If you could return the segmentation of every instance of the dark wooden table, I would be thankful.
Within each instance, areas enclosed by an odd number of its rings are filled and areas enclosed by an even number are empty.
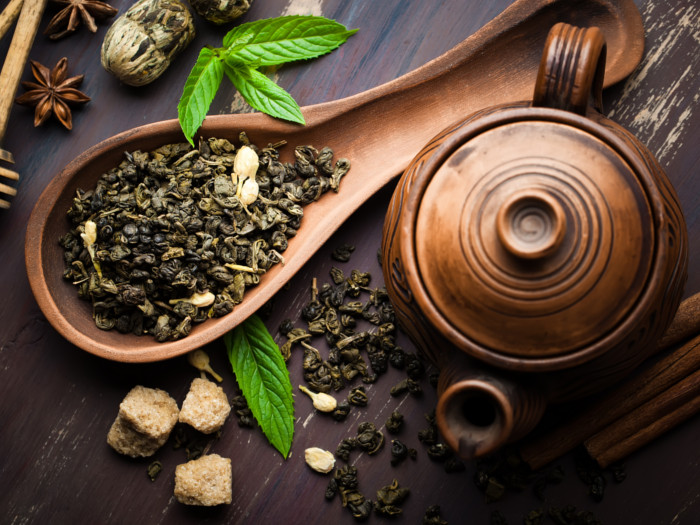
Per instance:
[[[69,58],[69,74],[86,74],[82,88],[93,100],[74,112],[74,129],[69,133],[54,120],[39,128],[32,128],[32,109],[15,106],[3,146],[14,154],[21,179],[11,209],[0,214],[0,524],[250,523],[354,523],[339,501],[326,502],[323,494],[329,478],[312,472],[303,462],[303,449],[316,445],[333,451],[342,438],[354,435],[359,422],[371,421],[380,426],[397,407],[407,418],[400,439],[418,450],[418,459],[391,467],[389,445],[376,456],[354,455],[351,462],[358,467],[361,492],[373,499],[376,490],[395,479],[412,490],[398,523],[419,523],[428,505],[439,504],[448,523],[486,523],[496,508],[514,524],[530,509],[570,503],[593,512],[607,524],[691,524],[700,523],[700,418],[694,418],[627,459],[625,482],[608,485],[603,502],[594,502],[576,475],[572,454],[560,460],[567,474],[562,484],[548,489],[546,502],[538,501],[529,489],[488,505],[473,483],[474,464],[468,464],[464,472],[447,474],[441,464],[430,461],[416,434],[427,425],[423,416],[435,406],[435,391],[424,379],[422,396],[391,397],[388,390],[404,376],[394,369],[368,389],[370,402],[341,424],[313,412],[308,398],[297,395],[295,437],[290,457],[285,461],[267,442],[259,430],[240,428],[232,416],[210,450],[233,459],[233,504],[215,508],[192,508],[180,504],[173,498],[174,468],[184,461],[184,452],[167,446],[156,455],[165,468],[154,483],[145,476],[149,460],[134,460],[117,455],[105,442],[122,397],[136,384],[166,389],[180,403],[196,371],[182,358],[151,364],[128,365],[99,359],[69,344],[46,322],[30,291],[24,267],[24,232],[31,210],[48,181],[75,156],[101,140],[138,125],[176,117],[176,107],[185,78],[203,44],[219,45],[227,29],[214,27],[197,18],[198,37],[157,82],[138,89],[122,85],[100,67],[99,51],[108,23],[101,24],[96,35],[81,27],[74,35],[55,42],[39,34],[29,57],[52,67],[63,55]],[[277,80],[302,106],[345,97],[396,78],[450,49],[504,9],[510,1],[445,0],[440,2],[393,0],[374,2],[331,0],[257,0],[244,21],[295,13],[321,14],[362,30],[337,52],[312,62],[284,67],[277,74]],[[690,232],[690,271],[686,296],[700,289],[700,116],[697,110],[700,90],[700,8],[696,0],[638,0],[647,32],[645,58],[630,79],[605,91],[605,110],[611,117],[637,134],[658,158],[678,190]],[[266,324],[281,342],[277,329],[282,318],[297,317],[314,276],[324,283],[333,264],[372,272],[376,286],[382,283],[377,257],[384,214],[393,187],[388,187],[362,206],[277,296]],[[220,340],[206,347],[215,367],[224,377],[223,388],[232,396],[236,386]],[[232,88],[223,88],[210,113],[247,111]],[[345,242],[358,246],[349,263],[337,263],[329,257],[334,248]],[[301,353],[296,353],[288,363],[294,387],[301,382]],[[111,3],[123,13],[131,2],[118,0]],[[58,7],[50,4],[41,28]],[[0,44],[0,55],[6,55],[8,36]],[[408,351],[415,351],[405,337],[400,343]]]

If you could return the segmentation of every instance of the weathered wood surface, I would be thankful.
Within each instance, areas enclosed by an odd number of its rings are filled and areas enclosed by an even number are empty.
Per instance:
[[[438,503],[449,523],[487,523],[492,510],[499,509],[513,523],[521,523],[523,514],[533,508],[571,503],[593,512],[606,523],[689,524],[700,522],[700,451],[696,445],[700,422],[697,416],[629,458],[625,483],[608,485],[604,501],[593,503],[575,474],[571,455],[561,460],[568,476],[562,485],[548,489],[548,501],[542,504],[528,491],[488,505],[472,482],[473,464],[463,473],[449,474],[427,457],[416,433],[426,426],[422,416],[433,408],[436,396],[426,380],[423,397],[390,397],[387,391],[404,376],[394,370],[369,388],[370,406],[356,411],[342,424],[313,413],[309,399],[297,395],[296,435],[290,458],[284,462],[257,430],[240,429],[232,417],[211,450],[233,459],[234,501],[230,506],[212,509],[186,508],[172,497],[174,468],[185,459],[183,452],[167,446],[157,455],[165,469],[153,484],[145,475],[147,462],[120,457],[106,445],[105,438],[123,395],[136,384],[165,388],[181,403],[195,371],[182,359],[144,365],[127,365],[100,360],[68,344],[47,324],[29,290],[23,263],[24,225],[46,182],[75,156],[104,138],[141,124],[174,117],[181,87],[202,44],[218,45],[227,28],[215,28],[198,20],[199,37],[159,80],[143,89],[119,85],[99,64],[99,48],[107,26],[103,22],[94,36],[83,27],[74,35],[55,42],[39,35],[29,56],[52,67],[63,55],[69,58],[69,74],[86,74],[82,88],[93,100],[74,112],[74,131],[67,132],[54,122],[34,130],[31,109],[14,106],[3,147],[13,153],[21,179],[10,210],[0,212],[0,287],[3,293],[0,309],[0,510],[1,523],[320,523],[354,523],[339,501],[325,502],[323,495],[328,478],[311,472],[303,463],[303,450],[310,445],[334,450],[342,438],[354,435],[358,422],[371,420],[380,426],[397,407],[407,420],[399,439],[418,450],[418,459],[391,468],[388,445],[378,456],[354,455],[352,461],[359,469],[360,490],[372,499],[377,488],[396,479],[413,490],[397,523],[418,523],[427,506]],[[393,0],[370,2],[331,0],[257,0],[246,20],[295,13],[323,14],[362,31],[341,49],[317,61],[285,67],[277,73],[278,81],[303,105],[349,96],[392,79],[447,51],[502,10],[509,0],[486,2],[451,0],[439,3]],[[685,295],[700,290],[700,118],[697,113],[700,84],[700,8],[695,0],[638,0],[647,31],[646,56],[631,78],[605,92],[604,108],[610,116],[636,133],[656,154],[678,191],[690,232],[690,273]],[[382,282],[376,256],[390,187],[363,206],[276,298],[268,326],[274,334],[281,319],[295,316],[306,299],[312,277],[325,281],[332,265],[372,271],[375,285]],[[220,342],[207,347],[216,369],[225,376],[224,389],[232,395],[235,387]],[[224,88],[215,101],[212,114],[246,110],[232,89]],[[332,262],[330,252],[344,241],[358,246],[349,264]],[[293,386],[301,382],[301,354],[295,354],[289,364]],[[49,4],[42,29],[58,6]],[[9,38],[0,41],[0,56],[6,55]],[[129,1],[116,1],[111,4],[124,12]],[[402,340],[403,347],[411,352],[410,342]]]

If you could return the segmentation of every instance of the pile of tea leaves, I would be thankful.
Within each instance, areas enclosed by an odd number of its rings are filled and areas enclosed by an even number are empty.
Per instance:
[[[416,379],[426,373],[422,361],[414,354],[405,352],[396,342],[395,312],[384,287],[371,287],[372,274],[355,269],[347,275],[339,268],[333,267],[330,272],[332,283],[324,283],[319,289],[314,279],[311,291],[311,298],[301,310],[301,318],[306,324],[305,328],[295,326],[291,319],[283,320],[279,332],[288,339],[281,348],[284,359],[289,359],[293,348],[299,347],[304,351],[303,363],[304,379],[313,392],[338,392],[358,379],[367,384],[373,383],[387,371],[389,365],[406,371],[409,378]],[[367,403],[362,386],[357,386],[348,397],[348,403],[360,406]],[[330,348],[325,356],[311,344],[316,337],[324,338]]]
[[[94,321],[99,328],[140,335],[149,333],[158,341],[176,340],[189,334],[193,324],[228,314],[242,300],[247,289],[259,283],[262,275],[274,265],[283,261],[282,253],[301,225],[304,206],[317,200],[329,190],[338,191],[341,179],[351,167],[346,159],[335,160],[331,148],[318,149],[308,145],[294,147],[294,163],[281,163],[279,149],[285,141],[262,148],[250,143],[245,133],[240,133],[238,147],[226,139],[201,139],[197,150],[186,143],[166,145],[153,151],[127,153],[120,164],[101,176],[93,190],[78,190],[68,213],[71,230],[59,240],[64,250],[65,278],[77,286],[79,297],[92,303]]]

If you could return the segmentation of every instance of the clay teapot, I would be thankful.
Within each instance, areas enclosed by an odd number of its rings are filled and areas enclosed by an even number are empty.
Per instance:
[[[465,459],[483,455],[528,433],[538,422],[547,404],[582,398],[613,384],[651,355],[680,303],[687,272],[687,234],[683,215],[673,187],[652,155],[632,134],[600,114],[606,46],[600,29],[556,24],[547,38],[531,101],[487,108],[467,117],[433,139],[412,161],[397,184],[385,221],[382,245],[382,264],[386,285],[399,322],[420,351],[440,369],[436,418],[445,441]]]

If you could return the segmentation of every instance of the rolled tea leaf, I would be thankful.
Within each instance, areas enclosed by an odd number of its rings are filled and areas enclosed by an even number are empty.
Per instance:
[[[233,21],[246,13],[250,8],[254,0],[189,0],[189,2],[196,12],[208,21],[221,25]]]

